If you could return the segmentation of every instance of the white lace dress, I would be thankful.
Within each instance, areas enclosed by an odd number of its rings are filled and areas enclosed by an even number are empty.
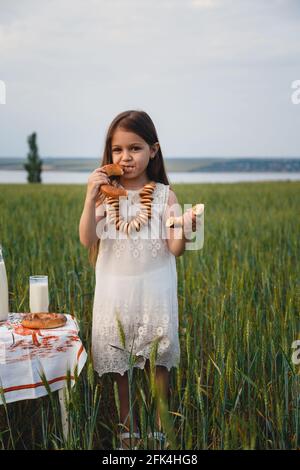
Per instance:
[[[180,358],[180,350],[178,332],[178,310],[176,257],[168,250],[164,221],[170,186],[157,182],[153,193],[152,220],[139,231],[129,236],[122,232],[116,231],[114,225],[105,218],[98,223],[97,232],[101,240],[95,269],[96,281],[93,308],[92,339],[92,353],[95,371],[100,375],[110,372],[117,372],[122,375],[130,368],[130,354],[135,358],[134,367],[143,368],[153,346],[153,341],[158,337],[158,345],[156,365],[164,366],[169,370],[173,367],[178,367]],[[123,209],[128,210],[128,221],[137,212],[130,212],[139,202],[138,190],[128,190],[128,198],[123,198],[124,204],[120,203],[120,214],[126,218]],[[118,323],[122,325],[125,336],[125,346],[121,336]]]

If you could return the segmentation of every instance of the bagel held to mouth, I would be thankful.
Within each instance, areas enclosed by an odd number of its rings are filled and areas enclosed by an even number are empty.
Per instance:
[[[23,327],[33,329],[45,329],[56,328],[62,326],[64,326],[67,320],[66,316],[62,314],[54,313],[36,312],[38,313],[30,313],[25,315],[21,323]]]
[[[114,197],[127,196],[127,192],[126,190],[121,188],[117,188],[112,185],[107,184],[109,185],[102,185],[101,188],[101,192],[105,195],[109,197]],[[106,172],[109,177],[112,176],[119,176],[124,174],[124,172],[121,166],[117,164],[108,164],[104,166],[103,165],[103,170]]]

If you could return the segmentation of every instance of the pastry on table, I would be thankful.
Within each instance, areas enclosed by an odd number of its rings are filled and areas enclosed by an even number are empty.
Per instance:
[[[40,312],[35,313],[29,313],[24,316],[21,323],[23,327],[27,328],[36,329],[49,329],[64,326],[67,321],[66,315],[57,313]]]

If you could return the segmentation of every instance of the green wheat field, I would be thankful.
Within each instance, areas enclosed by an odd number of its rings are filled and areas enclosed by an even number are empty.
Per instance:
[[[300,365],[292,361],[292,342],[300,339],[300,182],[261,182],[257,183],[173,185],[180,203],[205,203],[205,242],[201,251],[187,251],[177,259],[181,360],[179,369],[172,368],[170,375],[170,400],[168,408],[157,396],[152,374],[150,384],[144,370],[135,369],[130,372],[131,407],[136,408],[143,439],[141,448],[150,449],[146,436],[154,427],[156,408],[160,409],[169,449],[300,449]],[[22,401],[0,406],[0,449],[112,449],[119,446],[116,434],[120,431],[117,387],[109,373],[99,378],[93,371],[90,353],[94,272],[88,261],[87,250],[80,244],[78,228],[86,191],[83,185],[12,185],[0,185],[0,242],[3,246],[10,291],[10,310],[14,312],[29,311],[29,275],[46,273],[49,277],[50,311],[75,314],[80,326],[80,336],[88,353],[88,360],[73,388],[69,387],[68,409],[70,426],[68,438],[63,437],[57,392],[35,400]]]

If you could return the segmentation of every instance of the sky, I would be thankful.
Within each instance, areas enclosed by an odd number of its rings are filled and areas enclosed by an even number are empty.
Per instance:
[[[111,122],[119,112],[131,109],[145,110],[154,122],[164,157],[272,156],[291,157],[300,156],[300,105],[292,102],[292,83],[300,78],[300,0],[20,0],[0,0],[0,81],[5,84],[5,104],[0,104],[0,156],[26,156],[28,135],[36,131],[40,156],[102,157],[106,132]]]

